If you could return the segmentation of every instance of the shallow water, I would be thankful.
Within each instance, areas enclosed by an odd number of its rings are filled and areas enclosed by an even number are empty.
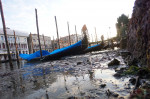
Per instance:
[[[42,63],[28,63],[25,61],[21,61],[20,65],[18,66],[15,61],[14,64],[14,69],[12,70],[9,69],[9,64],[7,63],[0,64],[0,99],[65,99],[69,97],[88,98],[105,99],[110,98],[105,94],[108,89],[113,92],[119,94],[119,96],[127,97],[132,89],[134,87],[128,83],[130,77],[115,78],[113,75],[115,72],[114,68],[118,68],[126,66],[123,61],[122,57],[117,55],[117,51],[105,51],[103,52],[99,52],[90,54],[90,53],[84,55],[80,55],[68,57],[65,57],[60,60]],[[121,65],[117,66],[115,66],[112,68],[108,68],[107,63],[111,61],[112,58],[116,58],[121,61]],[[106,87],[102,88],[100,85],[102,84],[106,84]],[[116,97],[111,96],[111,97],[111,99]],[[131,87],[132,88],[127,88],[127,87]]]

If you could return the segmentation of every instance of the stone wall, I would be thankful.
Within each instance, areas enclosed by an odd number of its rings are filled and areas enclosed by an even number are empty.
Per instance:
[[[141,64],[145,64],[146,65],[149,61],[150,63],[150,58],[148,62],[148,60],[149,56],[148,58],[148,48],[150,51],[150,0],[136,0],[134,5],[132,17],[130,20],[128,30],[128,36],[127,47],[129,51],[133,54],[133,58],[137,59]]]

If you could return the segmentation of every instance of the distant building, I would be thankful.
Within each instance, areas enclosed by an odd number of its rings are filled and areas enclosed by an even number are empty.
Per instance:
[[[62,48],[70,45],[69,36],[64,36],[66,37],[61,37],[60,40],[60,48]],[[75,36],[77,35],[75,34],[71,34],[73,35],[70,35],[71,44],[74,44],[78,41],[82,39],[82,36],[80,35]]]
[[[52,40],[52,49],[55,50],[59,48],[58,41],[58,39],[54,40]]]
[[[30,34],[28,39],[29,47],[29,52],[32,53],[37,51],[40,50],[38,39],[38,38],[37,34]],[[40,35],[39,34],[40,38],[41,48],[42,50],[46,50],[50,52],[52,51],[51,38],[51,37]]]
[[[29,53],[28,48],[27,38],[29,34],[28,33],[16,30],[15,29],[16,41],[18,47],[18,51],[19,55],[21,53],[27,54]],[[7,37],[9,45],[10,51],[12,58],[12,59],[16,59],[16,51],[15,42],[14,31],[8,28],[6,29],[7,33]],[[4,35],[3,30],[4,29],[0,28],[0,60],[6,60],[8,59],[7,50],[5,42],[5,38]]]

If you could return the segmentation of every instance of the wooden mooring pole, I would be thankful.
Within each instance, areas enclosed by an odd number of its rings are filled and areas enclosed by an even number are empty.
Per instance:
[[[96,41],[98,45],[98,40],[96,30],[96,26],[95,28],[95,43]]]
[[[15,30],[14,32],[13,30],[14,34],[15,42],[16,54],[17,62],[19,65],[19,59],[18,52],[18,48],[16,40]]]
[[[36,23],[37,29],[38,39],[40,51],[40,56],[41,54],[40,58],[42,59],[42,53],[40,40],[39,33],[38,20],[37,9],[35,9],[36,19]]]
[[[75,29],[77,41],[78,43],[78,38],[77,33],[76,26],[75,24]]]
[[[8,56],[9,60],[10,68],[13,69],[12,59],[11,56],[8,42],[7,37],[6,27],[5,22],[3,11],[2,3],[1,0],[0,1],[0,7],[1,15],[3,26],[3,30],[5,38],[5,41],[7,49]]]
[[[56,15],[55,18],[56,30],[57,34],[58,44],[59,50],[60,48],[59,36],[58,29]]]
[[[91,36],[92,42],[94,42],[93,39],[92,33]]]
[[[30,32],[31,41],[32,45],[32,53],[36,52],[34,50],[34,46],[33,42],[32,33]]]
[[[43,38],[45,49],[46,50],[45,38],[43,33]]]
[[[69,26],[69,22],[67,22],[68,28],[69,40],[70,45],[71,45],[71,41],[70,34]]]
[[[54,45],[54,37],[53,35],[53,40],[52,44],[53,52],[55,50]]]

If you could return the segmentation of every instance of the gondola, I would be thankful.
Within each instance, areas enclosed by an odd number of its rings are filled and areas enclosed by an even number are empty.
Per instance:
[[[66,47],[59,49],[58,49],[54,51],[49,55],[43,57],[42,61],[54,60],[59,59],[62,57],[71,55],[75,55],[81,52],[87,48],[88,44],[87,36],[85,35],[83,39],[76,43],[67,47]]]
[[[42,57],[41,59],[40,56],[40,51],[36,52],[35,53],[36,54],[38,55],[34,55],[34,52],[33,54],[28,55],[26,54],[20,54],[20,57],[28,61],[28,62],[41,61],[47,61],[60,59],[62,57],[71,55],[75,55],[81,52],[87,48],[88,47],[88,43],[87,34],[86,35],[87,29],[85,25],[84,25],[82,29],[83,35],[83,36],[82,40],[81,40],[76,43],[66,47],[60,49],[54,50],[54,51],[50,53],[46,51],[42,51],[42,54],[45,53]],[[36,57],[37,56],[39,57]]]
[[[97,45],[90,46],[83,51],[82,54],[83,54],[94,51],[101,51],[99,50],[103,49],[104,45],[102,42],[101,44],[97,44]]]

